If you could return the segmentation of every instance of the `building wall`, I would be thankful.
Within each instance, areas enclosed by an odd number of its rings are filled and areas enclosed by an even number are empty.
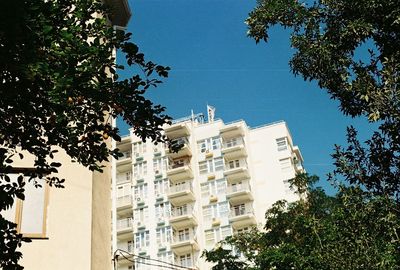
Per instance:
[[[69,157],[61,151],[55,158],[64,164],[59,170],[59,177],[67,179],[64,189],[50,188],[49,201],[47,208],[47,230],[46,235],[47,239],[35,239],[30,243],[23,244],[21,250],[23,257],[20,263],[27,269],[90,269],[91,261],[91,238],[92,216],[92,173],[82,166],[70,162]],[[15,162],[15,166],[26,166],[30,163],[25,159],[22,163]]]
[[[129,252],[134,255],[125,254],[129,259],[119,257],[119,269],[127,269],[135,255],[161,260],[165,260],[159,253],[172,252],[172,258],[170,263],[182,265],[181,255],[190,254],[194,264],[189,266],[198,269],[210,269],[211,265],[199,257],[205,248],[212,248],[212,235],[216,243],[224,235],[229,235],[250,227],[263,224],[265,211],[277,200],[284,199],[291,201],[298,198],[288,187],[287,179],[295,177],[294,156],[298,157],[298,171],[302,170],[300,152],[295,153],[289,130],[284,122],[276,123],[253,129],[248,127],[244,121],[238,121],[227,125],[220,120],[210,123],[188,120],[166,128],[164,133],[171,138],[186,137],[188,146],[176,154],[170,153],[165,148],[159,153],[154,152],[154,146],[149,142],[143,143],[146,147],[146,153],[136,153],[137,147],[142,142],[132,134],[117,146],[128,155],[116,163],[116,172],[113,176],[115,180],[113,195],[116,199],[115,217],[114,222],[124,221],[128,217],[133,217],[132,225],[121,227],[116,226],[113,231],[114,247],[126,250],[132,245]],[[158,244],[156,231],[160,226],[156,211],[156,205],[161,202],[176,206],[169,210],[170,217],[163,217],[162,226],[170,226],[179,240],[183,227],[191,228],[190,241],[186,241],[183,248],[173,239],[163,247]],[[178,207],[185,204],[192,205],[195,218],[195,225],[180,226],[173,217]],[[188,175],[179,181],[173,173],[177,155],[182,157],[189,153],[192,176]],[[222,170],[204,173],[200,173],[200,163],[223,159],[224,165]],[[168,158],[170,167],[158,175],[153,167],[153,160],[160,157]],[[144,231],[149,232],[149,245],[137,249],[134,236]],[[154,182],[158,179],[169,179],[169,190],[160,195],[156,195]],[[202,152],[201,140],[213,138],[222,145],[216,149],[211,148]],[[135,165],[147,161],[147,171],[145,175],[135,176]],[[124,207],[118,207],[118,202],[127,194],[133,197]],[[147,184],[147,194],[143,193],[135,197],[135,188]],[[148,207],[148,217],[144,218],[136,214],[140,207]],[[139,263],[136,269],[158,269]],[[177,198],[174,194],[178,183],[179,189],[184,189]],[[211,209],[213,218],[205,217],[210,214],[207,209]],[[285,143],[279,148],[277,139]],[[132,174],[131,178],[125,180],[125,174]],[[189,191],[187,183],[193,184]],[[144,262],[155,263],[155,261],[145,260]],[[186,218],[187,224],[193,222]],[[188,193],[194,198],[189,200]],[[179,185],[184,180],[186,184]],[[182,163],[178,168],[183,169]],[[214,169],[218,166],[214,164]]]

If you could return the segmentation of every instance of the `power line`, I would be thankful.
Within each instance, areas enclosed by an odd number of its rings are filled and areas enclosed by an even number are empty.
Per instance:
[[[117,250],[126,260],[136,263],[135,262],[149,265],[158,266],[170,269],[179,270],[181,269],[194,270],[193,268],[190,268],[183,266],[175,264],[174,264],[160,260],[154,259],[151,258],[138,255],[136,255],[127,251],[121,249],[117,249],[114,253],[114,260],[117,255],[116,254]],[[126,257],[123,253],[139,258],[145,260],[155,261],[163,264],[170,265],[168,266],[157,264],[151,264],[136,260],[132,260]]]

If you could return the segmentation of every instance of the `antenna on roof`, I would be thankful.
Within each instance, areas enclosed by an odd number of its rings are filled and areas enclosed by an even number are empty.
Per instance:
[[[214,122],[215,112],[216,109],[214,109],[216,108],[212,106],[207,104],[207,109],[208,123],[210,123]]]

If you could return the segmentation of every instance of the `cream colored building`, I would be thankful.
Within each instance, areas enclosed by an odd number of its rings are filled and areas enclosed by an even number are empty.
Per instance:
[[[293,144],[291,135],[285,122],[277,122],[254,128],[249,127],[243,120],[225,124],[221,119],[205,123],[200,114],[175,121],[173,125],[164,128],[165,134],[171,139],[177,139],[185,145],[178,153],[172,153],[162,145],[155,145],[150,142],[143,143],[132,134],[123,138],[117,146],[124,152],[124,157],[115,162],[113,181],[114,186],[113,245],[118,255],[118,270],[134,269],[139,270],[165,269],[177,265],[192,269],[210,269],[210,265],[200,257],[203,250],[212,248],[220,240],[229,235],[247,230],[253,226],[263,224],[265,211],[276,201],[280,199],[294,200],[298,198],[290,188],[287,180],[293,178],[297,172],[303,171],[301,154],[299,148]],[[162,264],[163,260],[171,265]]]
[[[17,201],[11,210],[3,214],[7,219],[15,221],[18,225],[18,231],[31,238],[33,242],[23,244],[21,250],[23,257],[19,263],[28,270],[69,270],[74,269],[91,270],[112,270],[112,260],[110,239],[111,233],[111,191],[110,187],[111,179],[111,163],[107,163],[103,173],[93,172],[76,163],[72,163],[69,156],[61,150],[55,157],[55,161],[62,163],[57,176],[66,180],[64,189],[46,187],[37,189],[28,183],[25,193],[25,202]],[[116,25],[125,26],[130,18],[130,11],[126,0],[107,0],[106,2],[114,7],[112,21]],[[13,166],[29,168],[33,166],[33,158],[26,155],[23,161],[14,161]],[[11,179],[16,179],[17,175],[10,175]]]

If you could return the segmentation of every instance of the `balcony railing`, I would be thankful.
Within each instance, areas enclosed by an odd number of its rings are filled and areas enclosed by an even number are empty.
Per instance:
[[[242,159],[241,159],[237,164],[234,160],[233,163],[226,162],[225,164],[225,168],[226,172],[228,170],[233,170],[239,168],[246,167],[247,169],[247,164],[246,160]]]
[[[191,165],[190,164],[190,160],[189,159],[185,160],[181,160],[178,162],[175,161],[175,163],[173,160],[168,163],[170,164],[168,168],[170,169],[168,170],[170,170],[183,167]]]
[[[192,184],[190,183],[183,183],[185,184],[174,185],[169,188],[169,192],[168,192],[169,194],[176,193],[182,191],[193,191]]]
[[[132,228],[132,218],[130,217],[128,218],[126,218],[117,220],[117,225],[116,223],[117,230],[123,230],[127,229]]]
[[[178,234],[174,235],[173,240],[174,243],[176,243],[188,241],[193,240],[195,239],[195,235],[193,231],[189,231],[191,232],[183,234]]]
[[[130,205],[132,202],[132,196],[130,195],[124,195],[126,196],[118,197],[117,198],[117,207],[121,207],[123,206]]]
[[[176,217],[192,214],[194,209],[192,205],[188,205],[184,207],[174,208],[171,209],[171,217]]]
[[[119,249],[128,251],[129,252],[133,252],[134,250],[134,244],[132,243],[122,243],[120,242],[117,246]]]
[[[240,145],[244,145],[244,141],[242,137],[238,137],[233,139],[228,140],[223,143],[223,148],[229,148]]]
[[[234,185],[231,185],[227,187],[227,192],[225,193],[233,193],[243,191],[250,191],[250,184],[246,181],[247,182],[238,183]]]
[[[132,179],[132,174],[118,174],[117,177],[117,181],[116,179],[117,184],[120,183],[126,182],[130,182]]]
[[[253,214],[254,216],[254,211],[252,207],[248,205],[247,205],[243,207],[231,208],[230,217],[236,217],[244,215]]]
[[[132,152],[130,151],[125,151],[121,152],[122,154],[122,156],[118,158],[120,159],[118,160],[128,159],[126,158],[131,158],[132,156]]]

